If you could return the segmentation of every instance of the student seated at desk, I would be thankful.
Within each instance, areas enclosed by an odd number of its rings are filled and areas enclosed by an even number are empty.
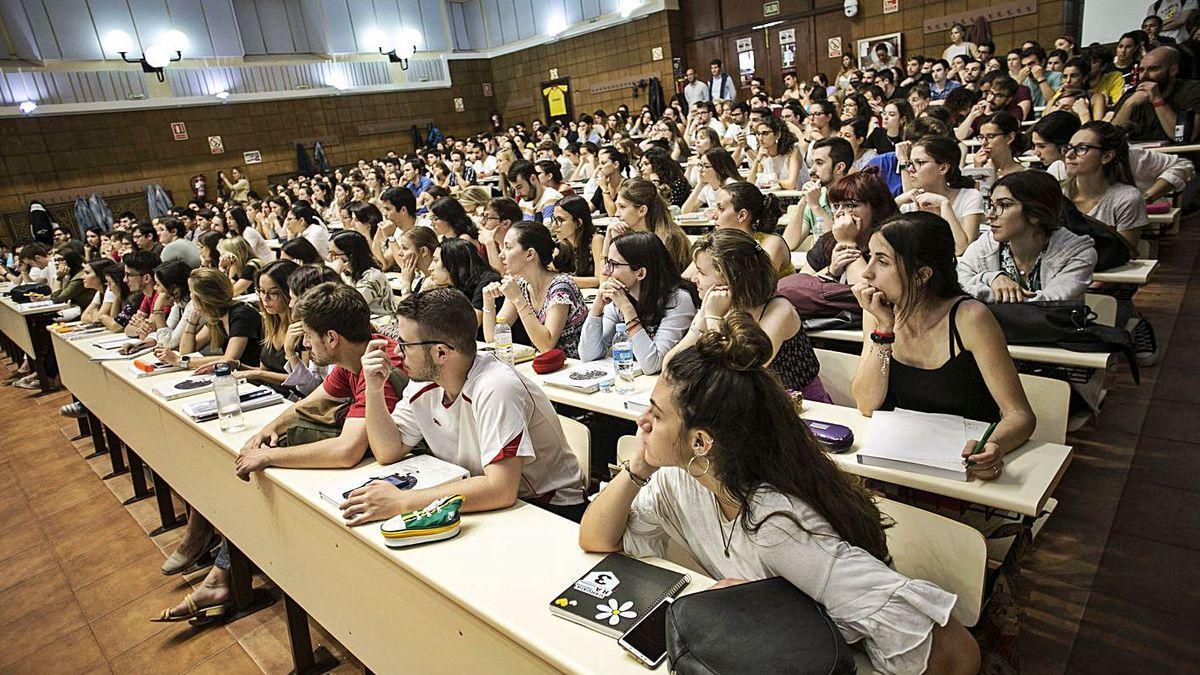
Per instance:
[[[288,376],[283,385],[295,391],[300,398],[306,397],[321,384],[329,372],[328,366],[316,363],[312,358],[312,353],[305,344],[303,337],[303,323],[298,319],[295,311],[299,300],[309,289],[324,283],[344,284],[341,276],[325,265],[305,265],[298,267],[288,275],[286,284],[288,289],[289,321],[284,339],[284,355],[286,360],[284,370]]]
[[[533,346],[541,352],[559,348],[570,358],[577,358],[579,338],[587,311],[582,295],[568,274],[572,260],[567,243],[555,243],[548,228],[538,223],[524,221],[514,225],[506,234],[501,252],[501,261],[506,267],[506,276],[500,281],[489,284],[483,291],[483,325],[485,340],[492,343],[496,322],[502,320],[512,326],[519,320]],[[504,300],[502,307],[497,308],[497,302],[502,296]]]
[[[1140,191],[1135,187],[1129,160],[1129,148],[1125,130],[1106,122],[1089,122],[1081,127],[1071,138],[1071,144],[1065,148],[1066,181],[1063,189],[1067,197],[1084,213],[1116,229],[1135,251],[1141,237],[1141,229],[1148,224],[1148,213]]]
[[[97,291],[90,306],[83,311],[81,318],[84,323],[101,323],[108,331],[121,332],[138,307],[131,301],[132,294],[124,280],[124,265],[102,257],[88,263],[84,283]]]
[[[1031,170],[1007,175],[997,181],[986,205],[990,228],[970,245],[957,264],[959,282],[967,293],[985,303],[1037,301],[1062,301],[1083,302],[1097,259],[1097,253],[1090,237],[1077,235],[1063,228],[1060,218],[1063,198],[1058,190],[1059,183],[1049,173]]]
[[[622,183],[616,202],[616,215],[619,220],[606,228],[603,251],[607,251],[612,239],[628,231],[652,231],[661,238],[680,269],[685,269],[691,261],[689,240],[683,230],[676,222],[671,214],[670,207],[651,181],[639,178],[631,178]]]
[[[924,211],[938,214],[950,224],[954,237],[956,254],[961,254],[971,242],[977,238],[983,217],[983,194],[973,187],[975,182],[963,175],[960,168],[961,154],[958,143],[944,136],[926,136],[912,145],[910,161],[903,167],[910,177],[909,190],[895,198],[902,212]]]
[[[482,330],[484,300],[483,291],[489,285],[502,279],[481,257],[476,247],[463,240],[457,239],[447,239],[442,241],[434,251],[432,260],[430,264],[428,280],[433,287],[453,287],[468,297],[476,312],[477,324]]]
[[[379,266],[371,252],[369,240],[357,231],[342,231],[332,237],[329,243],[329,264],[333,269],[341,274],[346,282],[356,288],[364,297],[372,314],[391,315],[394,311],[394,295],[388,279]]]
[[[580,546],[590,552],[623,551],[636,556],[666,556],[669,540],[681,545],[721,587],[781,575],[824,607],[847,642],[861,642],[875,669],[885,673],[975,673],[979,666],[979,649],[966,629],[950,616],[956,598],[930,582],[910,579],[891,569],[883,518],[867,490],[836,467],[808,431],[776,377],[764,370],[775,348],[752,316],[740,311],[727,314],[718,327],[670,359],[651,396],[651,407],[641,414],[634,455],[587,509],[580,528]]]
[[[160,264],[159,256],[147,251],[134,251],[123,255],[122,260],[126,274],[126,281],[131,291],[139,300],[138,310],[125,327],[125,335],[132,337],[144,338],[159,328],[166,327],[166,315],[170,308],[159,303],[158,294],[154,292],[154,271]]]
[[[691,193],[680,209],[682,214],[689,214],[716,206],[716,191],[722,186],[731,182],[740,181],[741,177],[738,167],[731,155],[723,148],[715,147],[703,152],[696,161],[697,179]]]
[[[847,274],[852,267],[857,270],[869,256],[868,244],[871,236],[883,222],[898,212],[896,204],[886,184],[872,166],[862,171],[849,175],[834,183],[828,189],[828,202],[834,217],[831,229],[820,236],[806,255],[806,264],[813,273],[845,282],[851,281]]]
[[[252,291],[259,270],[270,260],[275,259],[262,260],[255,258],[253,251],[247,242],[239,237],[226,238],[222,237],[216,246],[219,253],[218,266],[228,275],[233,286],[235,296],[244,294]]]
[[[503,274],[504,268],[500,255],[505,236],[512,225],[523,221],[523,213],[516,201],[505,197],[491,199],[484,208],[480,221],[479,241],[480,245],[476,247],[479,255],[485,259],[492,269]]]
[[[751,236],[769,256],[779,278],[795,273],[788,245],[783,238],[775,234],[783,210],[775,194],[765,194],[751,183],[739,181],[727,184],[718,190],[714,217],[717,228],[726,228],[739,230]]]
[[[369,341],[379,339],[380,351],[392,366],[399,366],[403,360],[395,351],[395,342],[371,332],[369,310],[364,299],[354,288],[342,283],[330,282],[316,286],[302,296],[295,307],[296,316],[303,324],[304,339],[312,351],[312,359],[317,364],[334,366],[332,372],[308,397],[290,407],[244,444],[235,463],[237,475],[247,481],[251,473],[273,466],[293,468],[347,468],[359,464],[368,449],[366,422],[366,381],[362,370],[362,359]],[[157,621],[175,622],[197,617],[209,617],[224,614],[231,595],[228,551],[222,546],[214,565],[200,586],[177,605],[162,612]],[[321,435],[306,429],[305,438],[324,435],[323,439],[310,442],[279,445],[280,439],[296,434],[297,408],[319,406],[327,409],[346,399],[350,401],[340,432],[331,427]],[[375,388],[388,410],[395,405],[398,396],[385,374]],[[206,535],[196,537],[197,541],[207,541]]]
[[[1004,454],[1020,446],[1031,436],[1036,419],[1026,398],[1002,332],[991,312],[982,304],[965,296],[956,276],[953,236],[947,223],[937,215],[921,212],[896,215],[871,236],[870,259],[853,291],[863,309],[863,350],[851,388],[859,410],[869,417],[875,410],[899,408],[923,412],[952,414],[975,420],[999,423],[984,450],[976,456],[970,472],[979,479],[992,480],[1002,474]],[[973,450],[974,439],[964,447],[964,457]]]
[[[580,468],[566,440],[554,408],[541,388],[489,353],[477,353],[471,305],[464,295],[453,289],[441,288],[403,299],[397,309],[404,369],[411,379],[399,400],[386,394],[388,372],[397,365],[380,348],[383,344],[374,340],[362,358],[362,370],[366,383],[366,424],[372,451],[382,465],[403,459],[422,437],[434,456],[470,470],[471,478],[429,489],[401,491],[384,482],[373,482],[351,493],[341,510],[349,526],[380,520],[423,507],[439,497],[461,493],[465,498],[463,511],[484,511],[509,507],[519,498],[577,522],[586,508]]]
[[[292,261],[302,265],[323,265],[325,261],[315,247],[306,239],[301,238],[288,241],[282,244],[279,253],[279,258]]]
[[[580,288],[594,288],[600,286],[596,268],[598,260],[603,257],[603,236],[596,234],[588,202],[580,195],[570,195],[562,199],[555,205],[552,216],[548,224],[555,239],[569,244],[574,256],[573,279]]]
[[[197,370],[196,374],[210,373],[217,362],[233,362],[236,367],[246,366],[255,367],[259,365],[262,346],[262,319],[254,307],[234,300],[232,283],[223,272],[209,268],[199,268],[190,273],[187,284],[196,310],[185,322],[177,351],[166,345],[156,346],[155,355],[162,361]],[[211,348],[224,350],[219,354],[192,358],[188,357],[206,337]]]
[[[155,302],[158,306],[166,308],[166,319],[161,329],[170,329],[170,335],[166,343],[159,345],[159,329],[151,331],[143,336],[140,342],[122,347],[120,351],[124,353],[131,353],[147,347],[160,346],[177,349],[182,339],[183,332],[189,322],[195,321],[196,307],[192,302],[188,282],[192,268],[181,259],[157,266],[154,271],[154,289],[156,297]],[[208,333],[202,330],[203,334],[198,336],[194,348],[198,350],[208,345]]]
[[[95,291],[84,284],[84,261],[81,251],[68,242],[56,247],[52,256],[55,273],[49,281],[51,292],[49,298],[57,303],[70,303],[78,311],[73,312],[77,317],[90,303]]]
[[[694,256],[697,273],[696,282],[702,298],[702,303],[687,334],[667,356],[668,360],[675,354],[692,345],[706,333],[719,330],[722,318],[732,311],[745,311],[756,319],[771,339],[773,347],[769,368],[776,373],[786,389],[803,392],[804,399],[824,401],[830,400],[818,376],[820,365],[793,306],[787,299],[776,294],[775,270],[767,254],[753,238],[743,232],[727,228],[719,228],[701,238],[696,244]]]
[[[288,360],[286,345],[291,320],[290,297],[288,283],[290,276],[299,266],[292,261],[278,260],[269,263],[259,271],[256,281],[256,289],[262,322],[263,336],[259,367],[239,368],[234,376],[266,384],[287,394],[291,393],[284,384],[288,378],[287,364]]]
[[[579,345],[580,360],[591,361],[605,358],[611,349],[617,323],[625,323],[635,359],[644,374],[655,374],[661,370],[663,358],[686,333],[695,315],[699,301],[691,284],[681,278],[673,260],[660,239],[651,233],[631,232],[614,238],[603,264],[609,279],[602,284],[583,327]]]
[[[434,253],[438,249],[439,243],[437,235],[431,227],[414,227],[397,235],[389,244],[389,253],[399,271],[399,288],[397,292],[402,296],[418,292],[427,286],[429,270]]]

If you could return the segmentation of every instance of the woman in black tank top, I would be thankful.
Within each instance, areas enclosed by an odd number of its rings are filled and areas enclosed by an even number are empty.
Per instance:
[[[954,414],[970,419],[999,423],[983,451],[973,458],[972,474],[984,480],[996,479],[1003,471],[1003,455],[1027,441],[1036,423],[998,323],[984,305],[965,296],[957,281],[953,238],[949,224],[938,215],[918,212],[898,215],[888,220],[870,240],[871,260],[854,292],[864,310],[864,346],[852,389],[859,410],[867,416],[876,410],[899,408],[931,413]],[[967,455],[975,442],[971,441],[963,451]]]

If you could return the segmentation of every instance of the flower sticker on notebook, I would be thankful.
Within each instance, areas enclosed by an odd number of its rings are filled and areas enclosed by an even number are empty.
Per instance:
[[[598,612],[595,618],[598,622],[607,619],[610,626],[616,626],[622,618],[631,619],[637,618],[637,613],[630,610],[634,603],[629,601],[619,604],[616,599],[609,599],[607,604],[600,604],[596,605]]]

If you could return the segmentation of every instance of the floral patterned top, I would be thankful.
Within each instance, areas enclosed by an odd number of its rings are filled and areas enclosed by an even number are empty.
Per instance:
[[[518,277],[517,282],[523,297],[533,310],[538,320],[544,324],[549,310],[554,305],[559,304],[568,305],[568,316],[555,346],[563,351],[568,358],[578,358],[578,345],[583,325],[588,313],[585,301],[578,287],[568,274],[559,274],[554,277],[548,287],[545,300],[540,307],[531,297],[529,284],[522,278]]]
[[[377,268],[372,267],[367,269],[361,278],[353,284],[366,300],[372,314],[390,316],[395,313],[395,297],[388,280],[385,274]]]

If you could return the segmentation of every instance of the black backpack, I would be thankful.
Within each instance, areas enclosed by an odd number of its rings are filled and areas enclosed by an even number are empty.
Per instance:
[[[1097,263],[1094,270],[1100,272],[1124,265],[1136,256],[1136,252],[1124,238],[1120,236],[1114,228],[1081,212],[1070,199],[1063,199],[1062,221],[1064,228],[1075,234],[1092,237],[1097,254]]]

